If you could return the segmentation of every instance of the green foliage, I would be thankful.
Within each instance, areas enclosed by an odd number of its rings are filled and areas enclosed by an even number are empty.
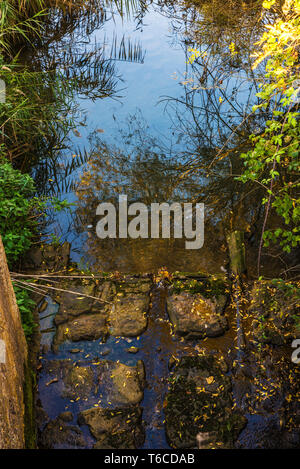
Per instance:
[[[41,202],[33,196],[35,189],[33,180],[30,176],[12,168],[9,163],[5,162],[0,165],[0,232],[8,260],[10,266],[20,258],[30,247],[34,235],[37,228],[37,220],[35,216],[36,211],[41,208]]]
[[[41,17],[45,15],[44,4],[45,4],[44,0],[2,0],[1,3],[0,30],[0,47],[7,53],[11,54],[13,44],[20,39],[23,39],[29,43],[32,35],[37,35],[41,28]]]
[[[200,280],[194,279],[179,280],[175,280],[172,285],[175,293],[188,292],[194,294],[199,293],[203,295],[204,297],[209,298],[219,297],[226,294],[226,285],[223,280],[212,277],[213,278],[204,278]]]
[[[264,129],[257,135],[250,136],[254,148],[241,156],[244,160],[245,170],[239,179],[245,183],[252,181],[259,183],[266,190],[262,202],[266,205],[265,218],[263,229],[263,239],[266,247],[271,242],[279,243],[283,251],[289,252],[300,243],[300,234],[299,223],[300,219],[299,196],[299,144],[300,140],[299,103],[297,96],[299,92],[299,58],[300,36],[300,0],[285,0],[282,9],[282,17],[277,19],[273,25],[269,24],[259,43],[260,49],[256,55],[255,67],[266,58],[266,72],[264,82],[260,84],[261,91],[256,95],[261,99],[261,103],[255,107],[254,111],[258,108],[274,110],[272,119],[267,121]],[[268,214],[272,208],[283,221],[275,230],[265,230]],[[272,1],[264,2],[264,7],[268,9],[281,2]]]
[[[34,239],[38,234],[38,230],[42,219],[48,211],[60,211],[68,209],[72,205],[65,200],[60,200],[55,197],[48,197],[38,198],[34,196],[35,192],[35,187],[34,182],[30,175],[26,174],[22,174],[19,170],[15,170],[10,163],[4,161],[0,166],[0,232],[6,253],[9,266],[12,267],[30,247]]]
[[[22,324],[26,338],[29,340],[33,333],[37,325],[34,320],[33,312],[36,305],[34,301],[30,297],[28,290],[22,289],[14,284],[14,289],[18,306],[20,311],[21,316]]]
[[[298,283],[288,282],[281,279],[272,279],[272,284],[281,292],[285,299],[286,299],[294,297],[298,299],[300,302],[300,284]]]
[[[33,179],[27,174],[22,174],[19,170],[15,170],[10,163],[3,161],[0,165],[0,232],[4,246],[9,266],[12,267],[30,247],[34,238],[37,237],[39,225],[41,218],[49,208],[60,211],[69,208],[69,204],[65,200],[61,201],[55,198],[52,205],[52,198],[39,198],[34,197],[35,187]],[[35,303],[30,297],[29,290],[14,286],[17,302],[20,312],[23,326],[26,338],[30,338],[36,326],[33,315]]]
[[[7,62],[1,53],[0,47],[0,78],[6,83],[6,102],[0,104],[0,129],[4,139],[5,152],[8,158],[24,170],[27,170],[44,158],[45,154],[56,155],[54,148],[61,148],[70,130],[75,127],[74,121],[77,110],[77,106],[72,99],[74,95],[74,80],[65,80],[60,72],[49,72],[31,71],[25,66],[18,64],[17,57]]]

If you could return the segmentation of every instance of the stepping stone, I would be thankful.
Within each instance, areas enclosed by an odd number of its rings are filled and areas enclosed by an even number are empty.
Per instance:
[[[147,329],[147,314],[149,309],[151,282],[147,279],[127,279],[126,281],[117,284],[117,294],[109,314],[109,331],[112,336],[119,337],[136,337],[142,334]]]
[[[205,298],[200,294],[193,294],[186,292],[181,292],[183,293],[173,295],[167,299],[167,308],[170,319],[174,326],[176,333],[180,335],[184,335],[190,338],[194,338],[217,337],[223,335],[228,327],[227,319],[217,311],[217,302],[213,300]]]
[[[95,449],[136,449],[143,445],[145,434],[142,422],[142,411],[140,407],[136,406],[130,406],[132,407],[109,409],[105,409],[100,407],[96,408],[92,408],[84,411],[79,414],[78,421],[80,425],[88,425],[91,433],[96,440]]]
[[[174,373],[170,378],[171,382],[164,406],[166,421],[166,436],[171,447],[180,449],[187,448],[231,448],[247,421],[244,416],[234,411],[230,378],[224,374],[224,364],[213,355],[184,356],[175,366]]]

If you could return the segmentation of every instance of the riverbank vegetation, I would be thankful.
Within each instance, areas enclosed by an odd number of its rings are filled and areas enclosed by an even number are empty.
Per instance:
[[[0,176],[1,194],[0,229],[10,268],[18,266],[33,243],[39,242],[41,224],[51,209],[57,211],[68,208],[69,204],[60,198],[47,196],[56,192],[59,183],[84,162],[82,155],[75,155],[70,162],[61,162],[61,151],[68,149],[68,137],[82,119],[76,100],[76,96],[94,99],[114,96],[119,79],[116,75],[114,60],[142,61],[142,52],[138,44],[133,45],[123,39],[118,51],[116,40],[108,58],[103,48],[93,47],[87,52],[84,45],[87,36],[101,25],[107,14],[105,7],[112,8],[112,2],[103,3],[95,0],[90,3],[65,0],[8,0],[1,2],[0,33],[0,78],[6,87],[0,107]],[[32,329],[31,304],[28,293],[16,287],[17,298],[21,308],[26,334]],[[118,11],[129,12],[129,2],[115,2]],[[66,48],[54,57],[55,44],[61,44],[67,36]],[[70,44],[76,31],[76,55]]]
[[[262,243],[266,246],[271,242],[279,243],[283,251],[289,253],[300,245],[300,230],[299,165],[300,123],[299,119],[300,85],[299,77],[300,67],[299,59],[300,37],[300,2],[296,0],[286,0],[282,8],[282,16],[272,24],[266,24],[267,30],[262,36],[258,44],[259,48],[255,55],[254,70],[262,61],[266,61],[266,67],[265,79],[260,82],[260,92],[256,95],[260,98],[260,102],[254,109],[272,109],[271,119],[267,120],[263,129],[249,137],[254,147],[250,151],[241,155],[245,163],[245,170],[240,179],[245,183],[252,180],[264,188],[264,196],[261,202],[266,206],[258,255],[258,274],[260,266]],[[282,221],[278,226],[267,229],[267,223],[271,210],[275,211]],[[270,9],[279,2],[273,1],[264,1],[264,8]]]
[[[6,85],[0,109],[1,144],[0,149],[0,230],[10,269],[17,268],[24,255],[34,243],[39,241],[40,231],[47,209],[51,204],[58,205],[59,200],[38,196],[37,188],[32,176],[27,172],[40,162],[46,160],[50,149],[58,139],[62,141],[73,125],[71,107],[68,103],[70,87],[63,84],[62,77],[57,73],[38,67],[31,71],[21,58],[27,48],[32,47],[41,37],[47,15],[46,2],[38,0],[33,1],[1,1],[0,44],[0,57],[1,83]],[[15,290],[26,337],[29,339],[34,329],[33,309],[35,305],[28,291],[16,286]],[[71,117],[67,118],[68,112]]]
[[[288,0],[283,2],[275,1],[256,2],[251,15],[244,19],[243,14],[235,16],[232,21],[238,23],[240,33],[234,37],[227,34],[228,20],[231,10],[225,11],[200,2],[201,11],[208,17],[215,14],[218,22],[224,22],[223,47],[228,49],[228,53],[222,53],[223,69],[228,61],[245,69],[249,81],[251,73],[255,84],[257,101],[248,115],[241,115],[237,126],[233,120],[226,122],[228,131],[218,143],[219,148],[209,163],[196,161],[192,163],[190,170],[203,168],[212,179],[208,192],[215,206],[219,205],[223,211],[227,203],[222,204],[222,196],[216,195],[221,188],[218,182],[218,169],[226,170],[226,166],[230,165],[229,178],[237,181],[235,188],[240,194],[229,215],[231,226],[240,229],[241,217],[240,208],[256,214],[245,231],[252,232],[254,226],[260,230],[260,238],[257,251],[257,275],[260,275],[263,248],[276,245],[272,255],[282,259],[288,270],[291,266],[290,261],[297,256],[300,241],[299,232],[300,211],[299,206],[299,57],[300,35],[300,3],[296,0]],[[200,63],[211,74],[209,68],[210,58],[205,50],[190,48],[189,62],[196,78],[195,70]],[[228,97],[223,95],[221,87],[215,87],[220,96],[215,96],[216,107],[226,106],[221,118],[226,120],[227,108],[234,114],[234,105],[238,107],[238,102],[228,103]],[[244,35],[245,28],[249,27],[251,20],[260,26],[253,31],[254,40],[252,44],[246,43]],[[220,76],[216,83],[222,84],[224,78]],[[300,267],[294,263],[291,269],[295,271]],[[237,2],[231,2],[231,8],[235,7]],[[239,151],[240,146],[248,151]],[[197,91],[198,80],[194,86]],[[255,199],[250,195],[255,193]]]

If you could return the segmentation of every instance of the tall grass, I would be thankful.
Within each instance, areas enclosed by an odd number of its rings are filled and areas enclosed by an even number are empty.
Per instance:
[[[65,147],[68,134],[76,125],[77,114],[76,94],[93,99],[114,96],[119,82],[114,63],[116,60],[143,61],[143,54],[139,44],[134,45],[123,38],[119,46],[114,39],[109,57],[98,47],[80,50],[80,42],[85,43],[88,36],[106,20],[104,7],[129,13],[131,0],[27,0],[5,0],[0,3],[0,78],[5,81],[7,89],[7,99],[5,104],[0,104],[0,157],[4,155],[13,161],[14,165],[24,171],[28,171],[32,165],[48,159],[51,163],[46,165],[47,170],[54,171],[57,153]],[[48,177],[44,174],[42,178],[44,187]],[[26,61],[22,58],[26,50]],[[58,46],[64,44],[61,52]],[[131,1],[134,6],[136,0]]]

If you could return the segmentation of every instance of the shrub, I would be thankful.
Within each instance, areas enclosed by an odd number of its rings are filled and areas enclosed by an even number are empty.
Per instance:
[[[35,188],[33,179],[27,174],[23,174],[19,171],[14,169],[10,163],[5,162],[0,165],[0,232],[6,253],[9,266],[11,266],[30,248],[32,240],[37,230],[37,215],[38,209],[41,209],[42,202],[34,197]]]

